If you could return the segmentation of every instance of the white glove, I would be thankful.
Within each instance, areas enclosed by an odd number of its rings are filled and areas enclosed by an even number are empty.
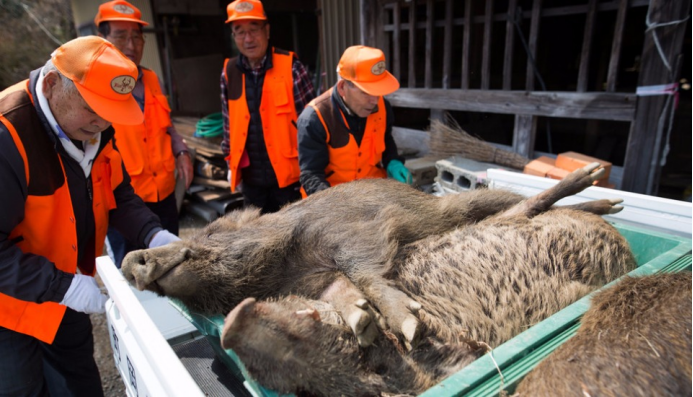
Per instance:
[[[164,229],[156,233],[152,238],[149,244],[149,248],[153,248],[162,246],[176,241],[182,240],[177,236]]]
[[[105,304],[108,299],[106,295],[102,294],[94,277],[79,274],[75,274],[73,279],[63,299],[60,303],[76,311],[89,314],[105,312]]]
[[[232,174],[231,170],[228,170],[227,175],[227,180],[229,183],[230,185],[232,178]]]

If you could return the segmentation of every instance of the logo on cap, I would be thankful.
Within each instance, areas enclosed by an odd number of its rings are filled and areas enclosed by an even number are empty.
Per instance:
[[[117,12],[124,14],[134,14],[134,9],[126,5],[118,4],[113,7],[113,9]]]
[[[254,7],[251,3],[247,2],[240,2],[235,6],[235,10],[238,12],[247,12],[251,11]]]
[[[373,65],[371,69],[372,74],[376,75],[380,75],[386,71],[386,64],[384,61],[380,61]]]
[[[132,76],[126,75],[122,75],[116,77],[111,80],[111,86],[114,91],[120,94],[129,94],[134,88],[135,84],[135,80]]]

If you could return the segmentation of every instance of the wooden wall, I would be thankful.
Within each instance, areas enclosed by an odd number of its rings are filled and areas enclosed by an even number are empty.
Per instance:
[[[441,118],[444,111],[480,112],[514,116],[512,150],[529,157],[533,156],[539,118],[579,119],[593,121],[616,121],[630,124],[620,189],[653,195],[661,167],[658,162],[671,119],[673,95],[640,96],[637,87],[674,83],[679,79],[682,47],[691,5],[689,1],[663,0],[484,0],[361,0],[361,35],[365,44],[381,48],[385,51],[390,71],[399,78],[402,88],[388,97],[394,107],[428,109],[431,118]],[[624,69],[634,72],[636,76],[631,83],[625,82]],[[637,35],[626,34],[626,26],[632,26]]]

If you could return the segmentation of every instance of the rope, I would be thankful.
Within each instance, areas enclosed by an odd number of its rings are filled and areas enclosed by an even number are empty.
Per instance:
[[[194,136],[198,137],[209,138],[221,136],[223,133],[223,122],[222,113],[214,113],[201,118],[196,124],[196,130]]]

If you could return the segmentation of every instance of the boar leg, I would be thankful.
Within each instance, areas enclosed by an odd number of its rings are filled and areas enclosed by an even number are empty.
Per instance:
[[[366,295],[373,304],[381,313],[391,331],[404,337],[404,343],[408,350],[410,350],[417,345],[421,332],[421,326],[419,320],[416,315],[421,308],[420,304],[412,299],[400,290],[389,285],[385,279],[376,276],[364,285],[363,289]]]
[[[592,213],[598,215],[602,215],[615,214],[623,210],[624,206],[618,205],[624,201],[621,199],[602,199],[600,200],[595,200],[576,204],[572,205],[560,206],[560,208],[567,208]]]
[[[374,310],[368,303],[363,294],[349,279],[344,276],[339,276],[322,294],[319,299],[330,303],[341,315],[353,332],[357,339],[360,346],[365,347],[371,345],[377,337],[379,333],[378,327],[385,328],[385,324],[379,313]]]
[[[574,171],[567,176],[556,185],[542,192],[523,201],[498,216],[503,217],[511,217],[517,215],[522,215],[531,218],[541,213],[546,211],[554,204],[561,199],[578,193],[591,186],[593,182],[599,179],[606,172],[597,161],[579,169]]]

